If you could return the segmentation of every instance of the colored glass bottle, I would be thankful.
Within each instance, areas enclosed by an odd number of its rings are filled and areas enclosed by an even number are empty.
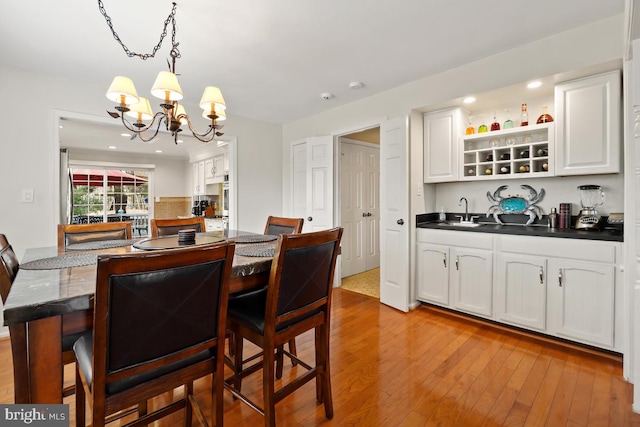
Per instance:
[[[528,124],[528,118],[527,105],[528,104],[524,103],[521,108],[521,126],[527,126]]]

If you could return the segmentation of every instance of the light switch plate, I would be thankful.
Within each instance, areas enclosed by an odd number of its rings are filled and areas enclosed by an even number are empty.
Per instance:
[[[34,189],[22,189],[21,200],[22,203],[33,203],[34,201]]]

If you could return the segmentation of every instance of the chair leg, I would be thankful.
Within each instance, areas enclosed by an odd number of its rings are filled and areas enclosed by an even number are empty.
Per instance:
[[[264,406],[263,406],[265,422],[265,427],[275,427],[275,375],[274,366],[276,354],[273,350],[269,351],[265,349],[263,357],[263,394]]]
[[[290,353],[293,355],[297,356],[296,342],[294,337],[288,342],[289,349],[289,353]],[[292,364],[292,366],[296,366],[297,365],[297,361],[296,360],[292,358],[291,360]]]
[[[185,399],[185,418],[184,416],[185,427],[190,427],[192,424],[192,418],[193,410],[192,405],[189,400],[190,397],[193,393],[193,383],[191,382],[184,385],[184,394],[183,398]]]
[[[329,330],[328,325],[324,324],[316,328],[316,364],[319,368],[319,373],[320,377],[316,379],[316,389],[320,388],[320,401],[324,404],[326,417],[329,419],[333,419],[333,407],[331,386],[330,369],[329,344]]]
[[[85,422],[85,416],[86,418],[85,409],[85,396],[84,387],[77,367],[76,369],[75,387],[76,391],[75,395],[76,405],[76,427],[84,427],[86,423]]]
[[[275,379],[281,379],[282,377],[283,370],[284,356],[284,346],[282,345],[283,346],[278,346],[276,350],[276,354],[275,358],[276,362]]]
[[[234,374],[238,374],[242,371],[243,361],[242,359],[243,355],[243,338],[234,334],[234,339],[234,370]],[[241,390],[242,380],[240,377],[236,377],[233,384],[235,389],[240,392]]]

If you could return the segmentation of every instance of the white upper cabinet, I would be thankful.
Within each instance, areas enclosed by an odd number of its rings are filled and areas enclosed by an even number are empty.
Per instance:
[[[555,88],[556,142],[556,153],[555,176],[613,173],[621,172],[621,76],[619,70],[559,84]]]
[[[430,113],[424,115],[424,125],[423,129],[424,135],[424,183],[450,182],[458,180],[458,154],[459,138],[462,132],[462,111],[459,107]]]

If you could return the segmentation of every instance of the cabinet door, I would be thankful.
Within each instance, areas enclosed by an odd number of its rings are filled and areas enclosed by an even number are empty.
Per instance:
[[[447,306],[449,305],[449,248],[445,246],[422,243],[417,243],[417,275],[418,293],[417,298],[422,301],[434,303]]]
[[[548,311],[549,331],[558,336],[583,342],[589,344],[613,348],[615,269],[613,265],[593,264],[595,263],[560,259],[549,259]]]
[[[205,160],[205,179],[208,180],[213,179],[215,175],[215,171],[214,158]]]
[[[576,175],[620,172],[621,120],[621,78],[619,70],[557,85],[555,89],[556,139],[556,175]]]
[[[451,248],[450,283],[452,287],[452,305],[457,309],[471,313],[486,316],[492,316],[493,274],[493,256],[492,251],[479,249],[461,248]]]
[[[204,162],[196,162],[192,164],[192,179],[193,195],[199,195],[204,194],[205,188],[204,181],[205,171],[205,167]]]
[[[450,109],[424,115],[424,171],[424,182],[428,183],[456,181],[458,178],[458,150],[460,131],[462,124],[461,113],[461,109]]]
[[[213,159],[213,163],[214,177],[220,179],[220,182],[222,182],[225,172],[225,155],[223,154],[218,154],[220,155],[216,155]]]
[[[546,258],[536,256],[516,254],[499,253],[497,263],[496,292],[496,314],[497,320],[511,323],[516,325],[541,331],[545,331],[546,297]]]

